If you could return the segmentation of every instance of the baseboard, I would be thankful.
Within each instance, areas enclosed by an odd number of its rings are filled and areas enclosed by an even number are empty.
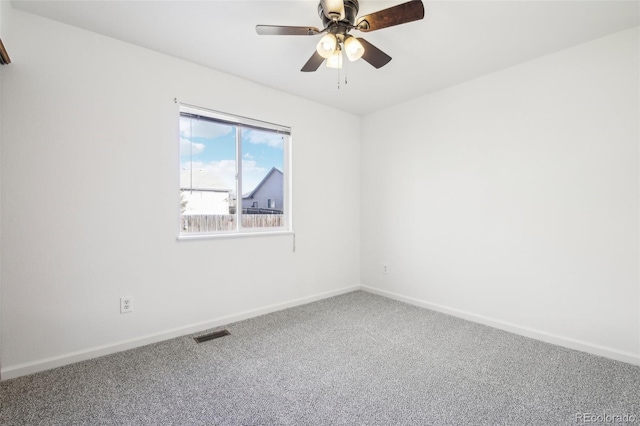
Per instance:
[[[365,291],[382,296],[457,317],[527,337],[564,347],[640,366],[640,357],[636,354],[630,353],[599,345],[522,326],[515,324],[468,312],[433,303],[364,285],[359,286]]]
[[[358,290],[362,290],[385,297],[489,326],[549,343],[640,366],[640,357],[634,354],[538,330],[456,309],[364,285],[355,285],[338,289],[238,313],[233,315],[221,317],[140,337],[69,353],[58,356],[2,368],[0,373],[2,381],[14,378],[126,350],[190,334],[231,323],[336,296]]]
[[[361,289],[359,285],[352,286],[291,300],[284,302],[209,320],[148,335],[111,344],[94,347],[85,350],[67,353],[62,355],[7,367],[1,370],[0,374],[2,381],[58,367],[107,355],[190,334],[216,327],[266,314],[332,297]]]

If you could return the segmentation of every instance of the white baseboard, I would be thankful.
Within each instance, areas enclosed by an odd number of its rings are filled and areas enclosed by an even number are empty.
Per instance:
[[[640,366],[640,356],[630,353],[530,328],[452,308],[364,285],[356,285],[338,289],[238,313],[233,315],[217,318],[140,337],[69,353],[53,357],[7,367],[1,370],[2,381],[114,353],[190,334],[231,323],[328,298],[358,290],[363,290],[368,292],[457,317],[549,343]]]
[[[359,285],[352,286],[313,295],[234,314],[160,332],[136,338],[90,348],[85,350],[67,353],[62,355],[7,367],[1,370],[2,381],[14,378],[66,365],[158,342],[194,333],[216,327],[301,305],[362,289]]]
[[[640,357],[639,355],[563,336],[558,335],[483,316],[437,304],[432,303],[410,297],[364,285],[361,285],[361,289],[368,292],[410,304],[489,326],[516,334],[564,347],[612,359],[640,366]]]

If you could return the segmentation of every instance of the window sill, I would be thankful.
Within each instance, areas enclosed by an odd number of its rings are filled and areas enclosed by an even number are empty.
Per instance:
[[[212,239],[245,238],[255,237],[272,236],[281,236],[294,235],[294,231],[286,231],[268,231],[246,232],[225,233],[209,234],[203,234],[181,235],[177,236],[177,241],[191,241]]]

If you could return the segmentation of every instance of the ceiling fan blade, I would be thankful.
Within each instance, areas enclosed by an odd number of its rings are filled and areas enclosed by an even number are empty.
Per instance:
[[[398,25],[422,19],[424,18],[424,6],[421,0],[414,0],[382,10],[361,17],[357,20],[356,25],[360,31],[367,32]]]
[[[315,35],[320,33],[319,29],[314,27],[292,26],[261,25],[256,25],[256,30],[257,34],[262,35]]]
[[[322,8],[326,17],[330,19],[335,18],[339,21],[345,18],[345,11],[344,4],[343,0],[321,0]]]
[[[314,53],[301,70],[303,72],[315,72],[323,62],[325,58],[324,58],[319,54],[315,51]]]
[[[390,62],[392,58],[388,55],[367,41],[362,38],[357,38],[364,48],[364,52],[361,58],[376,68],[380,68]]]

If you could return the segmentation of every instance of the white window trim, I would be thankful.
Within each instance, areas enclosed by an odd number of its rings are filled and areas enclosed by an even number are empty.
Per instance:
[[[177,238],[178,241],[193,241],[197,240],[220,239],[249,238],[247,237],[262,237],[285,236],[295,235],[294,230],[280,231],[269,230],[269,231],[246,232],[224,233],[195,234],[187,235],[179,235]]]

